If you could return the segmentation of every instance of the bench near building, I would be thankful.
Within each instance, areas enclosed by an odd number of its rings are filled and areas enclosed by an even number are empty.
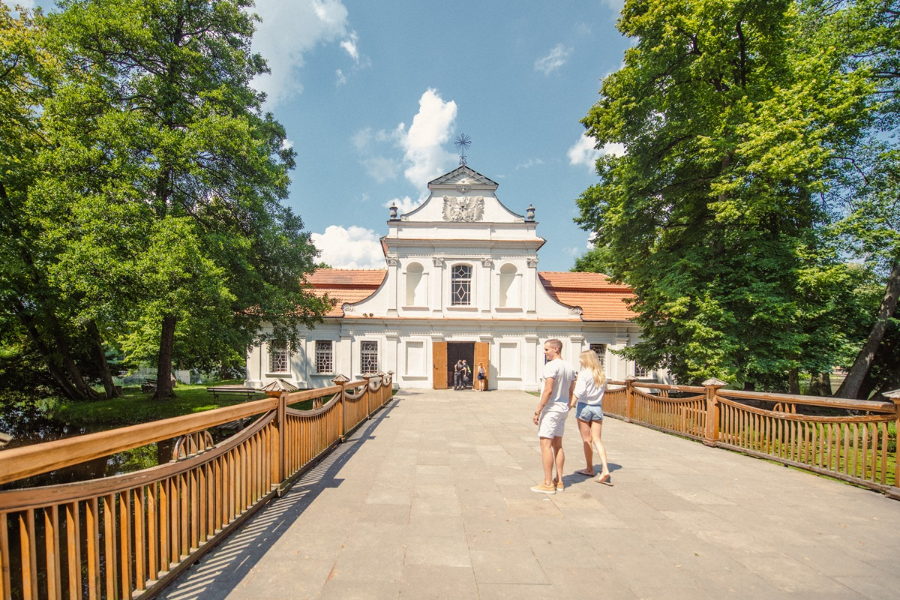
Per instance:
[[[629,287],[613,284],[602,274],[538,271],[538,252],[545,241],[536,234],[535,208],[529,206],[524,217],[506,208],[496,196],[498,184],[464,165],[428,183],[430,195],[421,206],[402,216],[392,206],[387,234],[381,240],[386,266],[384,270],[318,270],[308,280],[316,292],[338,300],[322,324],[303,332],[299,348],[275,342],[252,348],[247,357],[248,387],[258,388],[280,379],[305,389],[327,386],[338,373],[357,379],[361,374],[396,369],[394,380],[401,388],[452,388],[453,364],[465,358],[476,373],[479,362],[486,368],[489,389],[539,390],[545,340],[556,337],[563,341],[563,358],[576,364],[580,351],[596,349],[611,377],[621,379],[631,375],[653,377],[653,373],[635,372],[635,364],[609,352],[636,343],[640,334],[624,301],[632,296]]]

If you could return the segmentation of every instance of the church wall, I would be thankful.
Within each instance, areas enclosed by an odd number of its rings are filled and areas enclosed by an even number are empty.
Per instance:
[[[544,362],[543,345],[548,338],[559,338],[563,343],[563,358],[577,368],[579,354],[594,344],[606,344],[605,364],[608,376],[614,379],[622,379],[634,373],[634,365],[611,353],[639,340],[635,325],[622,323],[560,322],[541,321],[515,322],[467,320],[463,321],[389,320],[373,319],[330,319],[312,330],[304,331],[302,343],[290,350],[291,373],[272,373],[268,371],[269,351],[268,343],[247,353],[248,387],[260,387],[280,377],[302,388],[318,388],[332,385],[331,381],[338,373],[357,379],[361,374],[361,350],[364,342],[376,342],[378,350],[377,370],[394,371],[396,384],[402,388],[433,388],[433,342],[488,342],[490,346],[490,360],[487,366],[490,389],[538,390],[542,387],[541,374]],[[333,372],[321,374],[316,372],[316,340],[330,341],[333,345]]]

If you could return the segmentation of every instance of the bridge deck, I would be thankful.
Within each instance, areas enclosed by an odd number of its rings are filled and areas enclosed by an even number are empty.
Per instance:
[[[405,392],[302,480],[285,497],[268,505],[235,535],[203,559],[162,594],[169,600],[236,598],[449,598],[514,599],[589,597],[620,598],[894,598],[900,590],[900,503],[866,490],[607,418],[604,434],[613,473],[612,488],[573,474],[584,461],[573,415],[568,420],[564,445],[567,455],[566,492],[548,496],[529,491],[542,477],[535,429],[530,420],[537,398],[520,392]]]

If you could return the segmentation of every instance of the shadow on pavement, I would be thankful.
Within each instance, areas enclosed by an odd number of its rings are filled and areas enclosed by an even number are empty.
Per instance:
[[[227,538],[160,593],[158,597],[167,600],[221,600],[227,597],[238,583],[246,576],[269,549],[291,526],[295,519],[307,509],[323,490],[340,486],[344,479],[337,479],[336,475],[363,444],[374,436],[375,429],[381,421],[389,416],[400,400],[400,396],[394,396],[393,400],[366,422],[346,441],[340,445],[300,479],[294,485],[284,497],[274,499],[262,508],[232,535]]]

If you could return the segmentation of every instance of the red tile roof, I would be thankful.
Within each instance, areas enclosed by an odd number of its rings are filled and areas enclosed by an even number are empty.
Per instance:
[[[610,283],[609,278],[603,274],[567,272],[538,272],[540,280],[549,294],[560,303],[569,306],[576,306],[582,308],[582,319],[586,321],[627,321],[633,319],[635,315],[624,302],[633,298],[633,291],[627,286]]]
[[[586,321],[627,321],[635,317],[624,302],[634,297],[629,286],[613,284],[605,275],[592,273],[554,272],[538,272],[540,281],[550,295],[561,304],[582,308],[582,319]],[[343,317],[342,304],[359,302],[370,296],[383,284],[387,270],[318,269],[307,280],[317,295],[326,295],[338,302],[325,316],[329,317]]]
[[[337,302],[325,317],[339,317],[343,316],[342,304],[359,302],[372,295],[382,283],[386,275],[387,270],[318,269],[308,277],[307,282],[313,286],[313,292],[320,297],[326,294]]]

